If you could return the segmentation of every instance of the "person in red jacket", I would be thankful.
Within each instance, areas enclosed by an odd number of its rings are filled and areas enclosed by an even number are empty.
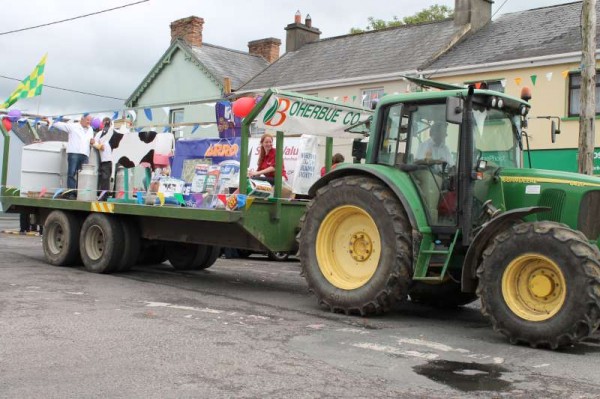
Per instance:
[[[260,151],[257,170],[250,170],[248,173],[248,177],[257,178],[264,176],[263,179],[273,184],[274,183],[276,160],[276,151],[273,145],[273,136],[267,133],[266,133],[261,136],[260,143]],[[284,164],[282,167],[282,176],[287,182],[287,175]]]
[[[331,170],[333,170],[339,163],[343,163],[345,159],[343,155],[339,153],[337,153],[333,155],[332,160]],[[325,166],[321,168],[321,176],[324,176],[326,172],[326,170]]]

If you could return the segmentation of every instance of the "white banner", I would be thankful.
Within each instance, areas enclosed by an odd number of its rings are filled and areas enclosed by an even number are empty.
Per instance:
[[[345,132],[346,129],[365,121],[371,116],[372,112],[365,109],[328,102],[299,97],[286,96],[282,94],[272,94],[267,103],[256,118],[258,127],[282,132],[290,134],[307,134],[332,137],[357,137],[356,134]]]
[[[318,161],[318,139],[316,136],[308,135],[302,135],[301,140],[300,150],[295,167],[295,177],[292,184],[292,192],[307,195],[310,188],[320,177],[320,165]]]

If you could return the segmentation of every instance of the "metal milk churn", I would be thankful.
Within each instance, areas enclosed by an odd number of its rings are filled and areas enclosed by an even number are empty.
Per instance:
[[[96,165],[90,164],[84,164],[81,171],[79,171],[78,177],[77,196],[77,200],[88,201],[93,201],[97,200],[97,196],[98,174]]]

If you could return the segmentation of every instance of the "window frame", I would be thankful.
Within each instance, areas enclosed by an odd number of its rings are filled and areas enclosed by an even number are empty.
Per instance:
[[[169,110],[169,132],[174,133],[174,130],[172,125],[175,123],[183,123],[184,120],[185,110],[184,108],[175,108]],[[179,122],[175,122],[176,116],[176,115],[181,114],[181,121]]]
[[[577,97],[577,107],[579,107],[580,94],[581,86],[581,71],[573,71],[568,73],[567,94],[567,117],[580,117],[580,110],[577,112],[573,112],[572,95],[571,96],[572,90],[579,90],[579,94]],[[596,79],[595,89],[596,91],[596,97],[598,100],[600,93],[599,91],[600,87],[600,83],[599,79]],[[600,105],[597,100],[596,105],[596,110],[595,115],[600,115]],[[573,82],[573,77],[579,77],[579,84],[574,86]],[[600,70],[596,70],[597,75],[600,71]]]
[[[384,94],[384,87],[372,87],[370,88],[366,88],[361,90],[361,104],[364,108],[371,109],[373,101],[375,99],[379,100]],[[373,93],[377,93],[377,97],[373,98]]]

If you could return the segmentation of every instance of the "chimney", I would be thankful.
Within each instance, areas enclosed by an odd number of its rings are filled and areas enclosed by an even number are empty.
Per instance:
[[[194,16],[188,17],[174,21],[170,24],[171,34],[171,43],[180,38],[187,42],[190,46],[197,47],[202,47],[202,34],[204,19]]]
[[[459,26],[470,24],[471,26],[471,31],[474,32],[481,28],[491,21],[491,9],[493,1],[491,0],[455,0],[454,21],[454,25]]]
[[[297,11],[294,17],[294,23],[288,25],[284,28],[287,32],[286,37],[286,52],[296,51],[305,44],[317,41],[320,37],[321,31],[317,28],[312,27],[312,20],[308,14],[306,17],[305,24],[301,24],[301,16],[300,11]]]
[[[267,62],[272,63],[278,59],[280,50],[281,40],[271,37],[263,39],[248,42],[249,54],[253,55],[257,55],[263,57]]]

